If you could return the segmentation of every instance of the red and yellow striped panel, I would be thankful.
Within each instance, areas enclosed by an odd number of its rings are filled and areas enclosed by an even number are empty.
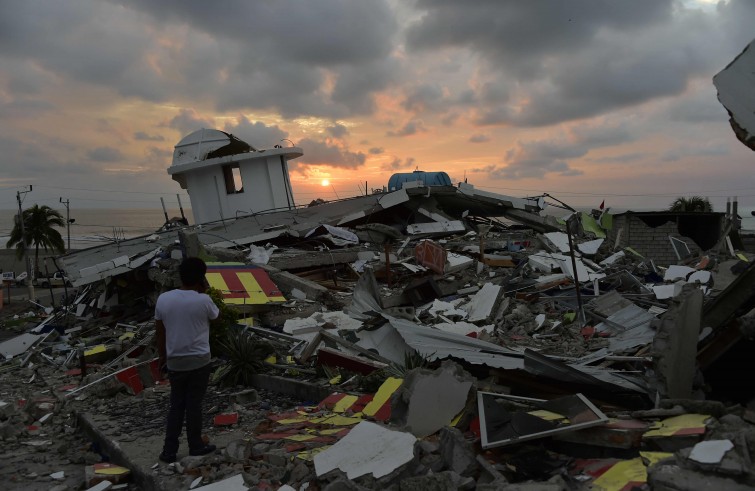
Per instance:
[[[223,299],[226,304],[247,305],[257,305],[275,302],[286,302],[285,298],[279,289],[272,281],[266,271],[260,267],[238,263],[208,263],[206,278],[210,286],[219,290],[223,293]]]

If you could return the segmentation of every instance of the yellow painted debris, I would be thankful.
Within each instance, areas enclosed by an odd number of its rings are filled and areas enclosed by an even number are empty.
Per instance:
[[[84,354],[85,356],[89,356],[104,352],[106,351],[106,346],[104,345],[99,345],[85,351]]]
[[[314,418],[309,421],[318,424],[327,424],[335,426],[347,426],[356,425],[363,420],[360,418],[343,416],[334,414],[332,415],[326,416],[318,418]]]
[[[332,411],[336,413],[342,413],[351,406],[357,401],[359,397],[354,395],[346,395],[334,405]]]
[[[640,455],[645,463],[646,461],[647,467],[651,467],[660,461],[666,458],[672,457],[675,453],[667,452],[658,452],[644,451],[640,451]]]
[[[312,461],[317,454],[330,448],[333,445],[325,445],[325,446],[309,449],[311,450],[304,451],[297,454],[297,458],[308,461]]]
[[[537,410],[528,412],[528,414],[532,415],[544,420],[549,421],[563,421],[568,422],[568,419],[564,416],[560,414],[553,412],[545,410]]]
[[[124,467],[118,466],[113,465],[113,466],[104,467],[106,468],[95,469],[95,474],[102,475],[110,475],[115,476],[130,473],[130,470]]]
[[[363,413],[369,416],[374,416],[380,409],[390,398],[393,393],[400,387],[403,382],[403,379],[389,377],[381,386],[375,395],[372,401],[367,404],[363,410]]]
[[[697,414],[683,414],[685,415],[674,416],[658,422],[654,424],[653,428],[643,434],[643,438],[654,437],[672,436],[682,430],[686,430],[698,428],[705,428],[705,422],[712,416]]]
[[[645,483],[647,480],[647,470],[640,457],[634,459],[618,462],[607,471],[593,481],[592,490],[609,491],[621,491],[628,483],[632,482]]]

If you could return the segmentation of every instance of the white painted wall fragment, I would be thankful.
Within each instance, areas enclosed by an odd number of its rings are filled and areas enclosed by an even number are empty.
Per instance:
[[[698,281],[702,284],[705,285],[709,283],[711,279],[712,275],[710,271],[697,271],[691,274],[686,280],[690,283],[694,283]]]
[[[569,277],[574,279],[575,275],[572,264],[572,259],[571,257],[558,254],[553,254],[553,258],[558,261],[561,271]],[[587,268],[580,258],[575,258],[577,278],[579,282],[591,281],[590,275],[591,271]]]
[[[244,482],[243,477],[240,473],[229,478],[210,484],[196,488],[194,488],[198,491],[245,491],[249,489]]]
[[[450,273],[462,270],[472,265],[475,260],[470,257],[449,252],[447,255],[446,267],[445,268],[445,273]]]
[[[380,425],[367,421],[363,421],[355,426],[349,433],[329,449],[315,455],[314,460],[316,475],[320,476],[337,468],[345,472],[349,479],[354,479],[363,475],[372,474],[376,479],[389,474],[399,467],[411,461],[414,456],[414,445],[417,438],[412,434],[388,429]]]
[[[497,300],[502,290],[500,286],[490,283],[486,283],[472,298],[469,303],[461,307],[469,313],[468,321],[473,322],[488,319]]]
[[[730,122],[738,139],[755,151],[755,72],[753,68],[755,64],[755,41],[752,41],[729,65],[713,77],[713,82],[717,89],[719,100],[729,113],[730,117]]]
[[[669,266],[664,275],[664,281],[675,281],[681,279],[686,279],[688,275],[696,271],[695,269],[687,266],[676,265]]]
[[[548,253],[544,251],[539,251],[528,256],[528,262],[530,266],[537,271],[549,274],[560,268],[560,264]]]
[[[702,464],[716,464],[721,462],[727,452],[735,447],[729,439],[725,440],[711,440],[699,442],[695,445],[690,453],[689,458]]]
[[[569,246],[568,237],[566,233],[560,232],[549,232],[542,235],[559,251],[563,253],[568,253],[570,250]]]
[[[586,255],[595,255],[605,239],[597,239],[592,241],[582,242],[576,246],[579,251]]]
[[[618,251],[605,259],[599,263],[602,266],[606,266],[610,265],[614,263],[625,256],[625,252],[623,251]]]

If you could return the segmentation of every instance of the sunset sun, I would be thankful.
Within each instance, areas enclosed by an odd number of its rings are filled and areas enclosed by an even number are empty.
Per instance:
[[[328,179],[322,179],[321,184],[324,187],[329,185],[330,183]]]

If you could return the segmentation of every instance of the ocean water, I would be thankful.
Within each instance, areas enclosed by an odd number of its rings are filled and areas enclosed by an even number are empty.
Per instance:
[[[165,217],[162,209],[81,209],[71,210],[70,218],[74,220],[70,227],[71,249],[80,249],[111,242],[115,240],[150,235],[160,228],[165,222]],[[5,247],[13,227],[17,210],[0,210],[0,247]],[[180,216],[180,211],[176,209],[168,209],[168,218]],[[190,223],[194,223],[190,208],[183,210]],[[66,228],[59,229],[65,242],[68,242],[68,232]],[[66,213],[64,208],[60,211],[65,221]]]

